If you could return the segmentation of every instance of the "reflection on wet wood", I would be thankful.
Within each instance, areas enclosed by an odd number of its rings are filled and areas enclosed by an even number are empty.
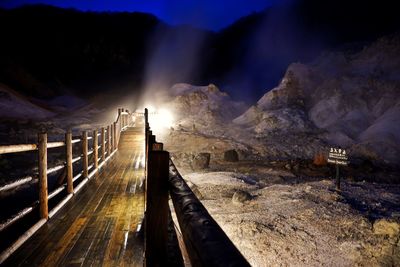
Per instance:
[[[144,174],[140,161],[143,155],[144,143],[144,134],[142,129],[134,128],[129,128],[121,134],[120,146],[125,145],[117,153],[116,158],[91,179],[80,193],[74,196],[64,208],[6,261],[4,265],[16,266],[143,266],[143,240],[136,231],[142,219],[144,210],[143,191],[141,187]]]

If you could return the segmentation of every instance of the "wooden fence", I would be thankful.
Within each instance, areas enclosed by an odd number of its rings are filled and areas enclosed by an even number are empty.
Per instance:
[[[146,160],[145,211],[145,266],[164,266],[167,261],[167,246],[168,234],[169,198],[171,198],[179,225],[175,229],[180,240],[179,244],[183,255],[188,255],[189,259],[184,260],[189,261],[192,266],[251,266],[208,212],[189,187],[176,168],[169,156],[168,152],[163,150],[163,144],[156,142],[156,137],[153,135],[148,122],[148,112],[145,108]]]
[[[32,212],[35,208],[39,207],[40,220],[15,241],[11,246],[0,254],[0,264],[6,259],[43,225],[59,211],[103,166],[114,154],[117,150],[121,131],[128,127],[132,122],[132,117],[128,110],[118,109],[118,114],[115,122],[99,129],[95,129],[91,131],[82,131],[81,136],[73,138],[71,130],[68,130],[63,141],[53,142],[48,142],[48,137],[46,132],[42,132],[38,134],[38,140],[36,144],[30,144],[8,145],[0,146],[0,154],[17,153],[29,151],[37,151],[38,155],[38,173],[30,176],[24,177],[0,187],[0,191],[5,191],[13,189],[17,190],[20,185],[38,183],[39,185],[38,199],[32,205],[21,210],[0,224],[0,232],[3,231]],[[48,165],[48,149],[65,147],[65,160],[63,164],[49,168]],[[60,171],[65,177],[66,182],[51,192],[48,192],[48,175],[53,174]],[[53,198],[66,189],[67,194],[53,209],[49,211],[48,204],[49,200]],[[81,155],[77,157],[73,158],[73,146],[81,144]],[[81,162],[82,171],[74,175],[74,167],[79,162]],[[89,140],[93,141],[89,150]],[[77,180],[80,181],[75,187],[74,184]]]
[[[165,266],[167,259],[169,200],[171,198],[179,226],[174,226],[178,237],[182,255],[187,255],[192,266],[250,266],[246,260],[200,202],[181,176],[173,163],[170,159],[169,152],[163,150],[163,144],[156,141],[156,137],[152,133],[148,119],[149,114],[146,108],[144,113],[134,115],[145,117],[145,140],[146,156],[145,171],[146,175],[145,184],[145,210],[144,231],[145,235],[144,262],[146,266]],[[54,142],[48,142],[46,132],[38,133],[38,142],[34,144],[0,146],[0,154],[13,153],[28,151],[38,151],[38,174],[22,178],[14,182],[1,187],[0,191],[9,190],[24,184],[39,182],[38,200],[31,206],[24,209],[0,225],[0,232],[33,211],[35,207],[39,206],[40,220],[21,236],[6,250],[0,254],[0,264],[51,218],[89,181],[116,152],[121,131],[132,123],[132,114],[125,110],[119,108],[117,120],[112,124],[89,132],[84,130],[79,138],[73,138],[71,131],[66,132],[64,141]],[[58,147],[65,147],[65,160],[64,164],[48,168],[47,150]],[[62,185],[49,193],[47,185],[48,175],[61,170],[66,174],[66,182]],[[49,212],[48,201],[64,190],[68,191],[66,197],[62,200]],[[82,153],[77,157],[73,157],[73,146],[80,144]],[[77,162],[81,162],[82,171],[74,176],[74,166]],[[73,183],[79,179],[80,183],[75,187]],[[92,144],[89,149],[89,139]]]

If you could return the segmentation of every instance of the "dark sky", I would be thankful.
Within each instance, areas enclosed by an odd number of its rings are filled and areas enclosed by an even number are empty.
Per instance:
[[[139,11],[153,14],[168,23],[173,24],[190,24],[200,27],[214,30],[218,30],[227,26],[239,18],[253,12],[260,11],[271,4],[275,0],[232,0],[228,1],[214,0],[107,0],[14,0],[0,0],[0,6],[8,8],[16,7],[25,4],[35,4],[39,3],[68,8],[72,7],[80,10],[103,11]]]

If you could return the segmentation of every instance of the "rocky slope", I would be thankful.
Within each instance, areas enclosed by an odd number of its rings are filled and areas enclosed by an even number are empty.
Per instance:
[[[0,83],[0,115],[3,119],[7,118],[11,119],[16,118],[39,119],[43,119],[51,117],[55,115],[53,112],[38,105],[32,102],[27,98],[18,93],[6,86]]]
[[[234,118],[242,113],[246,108],[245,104],[240,102],[236,102],[231,99],[227,93],[220,91],[218,87],[212,84],[205,86],[195,86],[187,84],[175,84],[169,91],[170,100],[167,105],[171,111],[175,114],[175,121],[179,124],[184,127],[197,127],[204,132],[210,131],[213,128],[221,127],[225,123],[230,123]]]
[[[91,128],[91,125],[97,124],[109,120],[109,118],[103,119],[108,114],[104,110],[95,108],[95,106],[90,104],[86,101],[73,95],[61,95],[50,99],[44,100],[26,96],[19,93],[7,86],[0,83],[0,144],[33,143],[37,141],[37,133],[42,129],[46,129],[50,138],[62,139],[66,129],[72,127],[78,134],[81,129]]]
[[[400,35],[383,38],[355,54],[340,52],[327,53],[308,65],[297,63],[290,65],[284,77],[278,86],[264,95],[257,103],[233,121],[237,124],[247,128],[261,138],[269,138],[273,136],[283,136],[290,147],[301,146],[306,150],[318,150],[317,146],[322,144],[343,146],[350,149],[352,157],[361,157],[394,165],[400,164],[400,58]],[[302,156],[293,149],[292,154]],[[317,144],[313,147],[315,140],[322,140]]]

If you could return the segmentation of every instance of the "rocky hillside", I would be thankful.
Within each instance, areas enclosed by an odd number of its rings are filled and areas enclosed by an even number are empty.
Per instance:
[[[195,86],[183,83],[174,85],[169,91],[171,101],[167,104],[176,116],[177,121],[181,126],[193,127],[193,123],[197,127],[205,129],[210,127],[215,128],[216,124],[221,125],[225,123],[229,123],[236,117],[245,111],[246,107],[244,103],[233,101],[227,93],[220,91],[218,87],[213,84],[206,86]]]
[[[357,53],[333,52],[324,54],[312,63],[307,65],[298,63],[291,64],[280,84],[275,88],[264,95],[255,105],[251,107],[243,114],[233,121],[237,124],[247,128],[261,138],[276,136],[284,137],[285,141],[289,144],[300,146],[309,146],[308,138],[317,139],[328,145],[336,145],[349,148],[353,158],[361,157],[394,165],[400,164],[400,48],[400,34],[388,37],[382,38]],[[298,139],[300,135],[305,138]]]
[[[28,96],[49,98],[64,94],[69,90],[82,96],[89,97],[100,92],[119,93],[125,97],[127,89],[141,93],[139,89],[146,85],[146,75],[153,79],[163,75],[167,76],[166,87],[182,81],[191,83],[204,84],[211,81],[220,84],[228,84],[227,89],[231,95],[247,97],[249,101],[255,101],[262,93],[262,89],[266,87],[270,88],[277,83],[290,63],[298,60],[310,61],[324,49],[350,42],[364,42],[399,30],[400,18],[397,13],[396,3],[389,0],[381,0],[379,6],[373,1],[355,0],[351,1],[341,0],[298,0],[292,5],[274,6],[240,19],[223,30],[216,32],[188,27],[177,27],[167,25],[152,15],[140,13],[86,12],[41,5],[33,5],[12,9],[2,9],[9,1],[0,1],[0,29],[2,42],[0,42],[0,81],[17,91]],[[148,73],[148,67],[153,64],[159,73]],[[189,65],[194,65],[192,71],[186,76]],[[242,92],[251,88],[253,92]],[[157,54],[165,49],[166,53]],[[363,12],[359,12],[361,5]],[[236,91],[239,86],[242,90]]]
[[[0,83],[0,115],[2,120],[7,119],[19,118],[32,119],[43,119],[51,117],[55,115],[53,112],[30,101],[29,99],[14,91],[8,87]]]

